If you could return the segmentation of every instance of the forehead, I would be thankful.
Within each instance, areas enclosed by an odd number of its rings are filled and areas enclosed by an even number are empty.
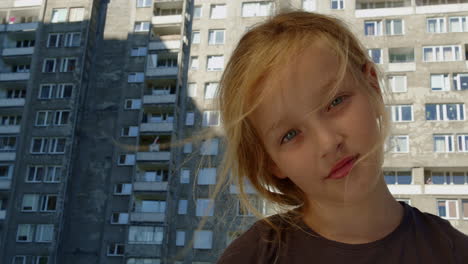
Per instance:
[[[327,95],[328,87],[336,78],[339,70],[339,61],[337,55],[327,46],[325,41],[317,40],[301,52],[295,57],[290,60],[290,63],[283,65],[277,70],[269,74],[264,80],[256,89],[261,89],[265,91],[263,98],[257,109],[253,112],[252,117],[255,128],[263,134],[265,127],[272,123],[283,116],[285,112],[291,112],[299,110],[301,106],[319,106]]]

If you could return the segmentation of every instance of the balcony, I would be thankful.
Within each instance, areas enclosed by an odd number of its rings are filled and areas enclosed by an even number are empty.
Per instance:
[[[140,132],[172,132],[174,128],[173,122],[159,122],[157,123],[142,123],[140,126]]]
[[[4,179],[0,180],[0,190],[9,190],[11,186],[11,179],[7,179],[3,180]],[[0,154],[4,154],[2,153],[0,153]]]
[[[138,182],[134,182],[133,189],[135,191],[140,191],[144,192],[147,191],[152,192],[167,191],[168,183],[166,182],[154,182],[140,181],[136,181]]]
[[[416,8],[415,10],[416,14],[423,14],[440,13],[444,13],[459,12],[468,11],[468,1],[466,0],[462,0],[458,2],[460,3],[448,3],[450,4],[442,3],[438,2],[440,1],[428,0],[416,0]]]
[[[414,184],[402,185],[389,184],[387,185],[392,195],[407,195],[422,194],[422,186],[420,185],[412,185]]]
[[[16,152],[0,152],[0,161],[15,161],[16,157]],[[2,187],[2,182],[0,179],[0,190]],[[9,184],[11,183],[8,183],[8,187],[9,189]]]
[[[6,31],[12,32],[17,31],[32,31],[37,29],[38,27],[38,22],[33,22],[29,23],[24,23],[12,24],[8,24],[6,27]]]
[[[180,14],[178,15],[171,15],[157,16],[153,16],[152,19],[152,24],[157,26],[158,25],[174,24],[178,24],[182,23],[183,19],[182,15]]]
[[[136,157],[137,161],[169,161],[170,159],[170,154],[172,154],[168,151],[161,151],[157,152],[137,152],[137,153]]]
[[[153,41],[149,43],[149,50],[161,50],[176,49],[180,49],[181,47],[181,42],[180,35],[169,35],[167,36],[163,36],[156,38],[156,41]]]
[[[425,185],[425,194],[442,195],[468,195],[468,186],[465,184],[458,185],[454,184],[443,184],[439,185],[437,184],[434,184],[430,185]]]
[[[18,81],[29,80],[30,76],[30,73],[26,72],[10,72],[6,73],[0,73],[0,81]]]
[[[10,125],[6,126],[4,125],[0,125],[0,134],[16,134],[20,133],[20,126],[18,125]]]
[[[3,56],[15,56],[28,55],[32,55],[34,52],[34,47],[27,47],[25,48],[5,48],[2,53]]]
[[[178,73],[179,68],[177,67],[158,67],[154,68],[150,67],[147,67],[146,74],[148,76],[158,77],[171,76],[176,76]]]
[[[6,210],[0,210],[0,220],[4,220],[6,217]]]
[[[25,104],[25,98],[0,98],[0,107],[23,107]]]
[[[14,7],[21,7],[34,6],[38,6],[42,5],[42,1],[44,0],[15,0],[14,3]]]
[[[176,101],[176,95],[174,94],[168,94],[164,95],[144,95],[143,100],[143,104],[174,104]]]
[[[133,222],[164,222],[165,220],[165,213],[142,212],[132,212],[130,216],[130,221]]]

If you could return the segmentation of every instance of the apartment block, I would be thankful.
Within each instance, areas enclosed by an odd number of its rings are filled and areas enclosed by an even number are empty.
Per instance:
[[[389,86],[394,100],[386,104],[394,127],[387,146],[383,175],[394,197],[425,211],[443,217],[468,235],[468,127],[466,105],[468,101],[468,0],[292,0],[288,1],[246,0],[239,1],[203,0],[1,0],[0,8],[0,263],[17,264],[101,263],[106,264],[213,264],[224,249],[256,220],[252,212],[240,206],[235,195],[238,191],[236,185],[229,186],[213,201],[223,153],[222,123],[214,101],[222,72],[238,40],[250,28],[283,8],[292,8],[338,16],[346,21],[368,50],[369,58],[375,61],[384,74],[382,82]],[[204,129],[220,135],[212,139],[179,144],[181,139],[198,135]],[[270,213],[268,206],[256,197],[255,191],[246,186],[248,194],[261,212]]]

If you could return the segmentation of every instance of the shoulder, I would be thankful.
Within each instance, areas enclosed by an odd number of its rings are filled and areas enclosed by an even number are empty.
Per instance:
[[[457,259],[458,257],[461,263],[468,263],[468,242],[468,235],[463,233],[457,229],[453,227],[451,223],[447,220],[435,215],[428,213],[423,213],[418,209],[410,206],[411,212],[415,221],[416,226],[423,227],[423,231],[432,233],[431,239],[439,239],[439,242],[446,243],[452,249],[454,254]]]
[[[278,241],[277,240],[277,231],[264,219],[262,219],[257,221],[246,231],[229,245],[224,251],[216,264],[223,264],[240,263],[244,264],[257,263],[272,263],[275,256]],[[278,215],[274,215],[267,218],[266,219],[272,223],[279,226],[280,222],[280,218]]]

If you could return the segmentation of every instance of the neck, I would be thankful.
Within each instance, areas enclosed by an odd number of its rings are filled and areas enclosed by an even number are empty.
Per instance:
[[[383,179],[372,194],[359,202],[347,203],[325,203],[321,202],[320,206],[316,203],[311,203],[304,212],[303,221],[316,232],[327,239],[350,244],[360,244],[372,242],[381,239],[396,229],[402,220],[403,214],[403,207],[393,197],[389,191]]]

